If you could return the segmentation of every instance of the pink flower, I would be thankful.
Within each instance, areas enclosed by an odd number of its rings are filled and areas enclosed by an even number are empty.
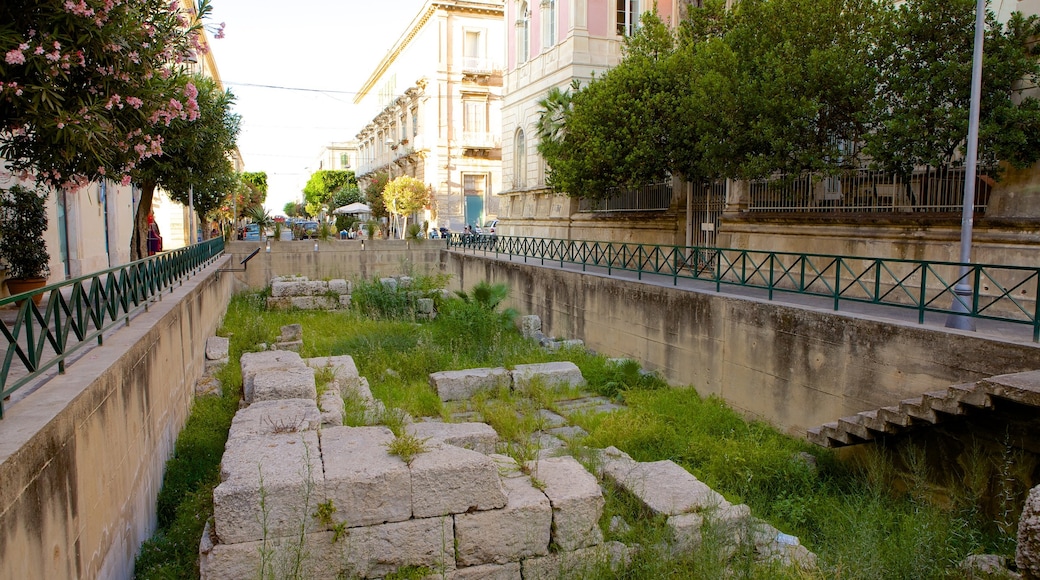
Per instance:
[[[6,53],[5,58],[5,62],[8,64],[22,64],[26,61],[24,55],[21,50],[13,49]]]
[[[58,122],[56,126],[57,126],[58,129],[63,129],[65,126],[66,125],[62,122]]]
[[[143,100],[137,97],[130,96],[126,98],[126,103],[133,107],[135,109],[139,109],[143,104]]]
[[[187,96],[189,100],[193,100],[197,98],[198,94],[198,90],[192,82],[188,82],[185,87],[184,92],[185,96]]]
[[[106,173],[106,171],[104,167],[99,166],[97,170],[100,175],[104,176]]]
[[[128,174],[122,178],[121,182],[120,182],[122,186],[129,186],[131,183],[131,178]]]

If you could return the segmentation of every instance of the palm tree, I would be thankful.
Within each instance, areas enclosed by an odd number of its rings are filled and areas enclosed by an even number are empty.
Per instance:
[[[543,142],[559,143],[564,136],[566,113],[570,110],[572,98],[571,89],[578,90],[579,86],[576,78],[572,83],[570,89],[561,89],[557,86],[550,89],[545,98],[539,101],[540,113],[536,128],[539,139]]]

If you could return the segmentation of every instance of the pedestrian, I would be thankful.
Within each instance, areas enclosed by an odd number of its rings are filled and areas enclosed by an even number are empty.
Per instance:
[[[159,229],[154,219],[154,215],[150,213],[148,216],[148,235],[147,239],[148,249],[148,255],[151,256],[156,254],[162,252],[162,237]]]

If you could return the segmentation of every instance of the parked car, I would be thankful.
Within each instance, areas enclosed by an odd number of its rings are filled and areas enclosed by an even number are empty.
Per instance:
[[[486,221],[482,228],[479,229],[480,232],[487,235],[495,236],[497,229],[498,219],[492,219]]]
[[[260,229],[257,224],[250,224],[244,227],[243,234],[243,239],[247,241],[259,241],[261,238]]]
[[[301,232],[300,239],[310,239],[316,237],[317,231],[319,227],[318,222],[314,221],[304,221],[299,223],[300,232]]]

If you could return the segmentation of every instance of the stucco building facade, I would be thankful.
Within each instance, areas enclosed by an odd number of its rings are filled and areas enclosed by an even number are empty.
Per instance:
[[[500,139],[504,0],[427,1],[359,89],[354,103],[378,112],[357,134],[359,162],[356,172],[362,188],[383,171],[393,178],[408,174],[427,184],[433,194],[431,204],[414,217],[417,224],[426,221],[430,228],[445,227],[458,232],[467,225],[477,225],[498,213],[494,192],[500,190],[502,149]]]

